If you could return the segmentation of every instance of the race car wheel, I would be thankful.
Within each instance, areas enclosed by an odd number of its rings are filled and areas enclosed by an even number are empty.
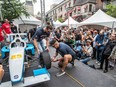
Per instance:
[[[40,56],[40,65],[43,67],[41,68],[45,68],[50,69],[51,67],[51,61],[50,54],[46,51],[45,51],[41,53]]]

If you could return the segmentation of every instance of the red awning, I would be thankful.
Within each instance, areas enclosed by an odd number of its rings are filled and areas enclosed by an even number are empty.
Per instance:
[[[73,11],[74,10],[70,10],[69,13],[72,13]]]
[[[74,16],[71,18],[77,18],[79,16]]]
[[[80,9],[82,8],[78,7],[78,11],[82,10]]]

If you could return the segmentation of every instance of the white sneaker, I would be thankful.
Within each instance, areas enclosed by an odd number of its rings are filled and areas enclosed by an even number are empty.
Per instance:
[[[96,61],[96,65],[98,62],[99,61]]]
[[[38,68],[42,68],[42,66],[40,65],[38,65]]]
[[[100,63],[98,63],[98,66],[100,66]]]
[[[28,63],[29,62],[24,62],[24,65],[27,65]]]
[[[59,77],[65,74],[67,72],[63,71],[60,70],[56,75],[58,77]]]

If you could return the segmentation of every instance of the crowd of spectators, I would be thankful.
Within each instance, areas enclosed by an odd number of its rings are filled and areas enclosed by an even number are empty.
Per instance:
[[[116,33],[113,29],[109,29],[106,27],[105,27],[102,29],[96,29],[90,28],[90,29],[84,26],[85,27],[81,27],[76,29],[69,29],[65,27],[61,29],[62,28],[59,28],[55,29],[51,36],[57,40],[57,41],[66,43],[67,44],[75,51],[77,55],[77,59],[87,65],[92,66],[90,67],[95,68],[95,66],[93,66],[97,64],[97,69],[103,69],[103,72],[105,73],[108,72],[108,68],[113,69],[115,64],[116,54]],[[88,62],[93,59],[96,60],[96,64],[92,65],[89,65]],[[104,70],[103,68],[104,64],[104,60],[105,62],[105,66]]]

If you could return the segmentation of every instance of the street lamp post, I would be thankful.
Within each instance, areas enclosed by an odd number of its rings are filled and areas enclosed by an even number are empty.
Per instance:
[[[46,24],[45,21],[45,17],[46,19],[45,14],[45,0],[40,0],[41,6],[41,26],[45,25]]]
[[[68,16],[68,29],[69,27],[69,23],[70,25],[69,20],[70,12],[73,8],[74,7],[70,7],[66,8],[66,9]]]
[[[2,6],[1,4],[4,2],[0,1],[0,17],[2,21],[3,19],[1,10]]]

